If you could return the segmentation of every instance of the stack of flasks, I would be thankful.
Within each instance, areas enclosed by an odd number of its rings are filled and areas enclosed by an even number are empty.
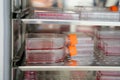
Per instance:
[[[118,71],[100,71],[96,72],[96,80],[120,80],[120,72]]]
[[[65,55],[66,51],[65,45],[66,47],[65,35],[63,34],[45,33],[30,33],[26,35],[26,62],[29,63],[40,63],[44,64],[55,63],[64,61],[66,54]]]
[[[92,65],[94,61],[95,57],[94,59],[94,38],[91,36],[85,33],[80,33],[80,31],[77,35],[77,40],[78,42],[76,46],[77,54],[71,57],[71,62],[74,63],[72,64],[77,66],[78,65]]]
[[[94,38],[91,36],[84,33],[70,33],[64,34],[48,33],[50,34],[46,33],[30,33],[26,35],[26,62],[29,63],[43,63],[41,64],[46,63],[44,64],[49,63],[54,63],[63,62],[66,58],[69,54],[70,55],[70,59],[72,60],[69,61],[75,63],[75,65],[91,65],[93,63],[94,59]]]
[[[100,63],[100,65],[119,65],[120,63],[120,31],[118,29],[112,28],[107,29],[109,28],[104,29],[106,28],[99,30],[97,30],[96,36],[96,40],[97,48],[98,48],[96,52],[96,54]]]

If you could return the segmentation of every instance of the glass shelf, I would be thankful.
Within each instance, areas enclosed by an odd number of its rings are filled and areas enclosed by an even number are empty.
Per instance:
[[[57,20],[53,19],[55,20],[51,19],[22,19],[22,22],[26,24],[43,24],[41,23],[50,24],[59,24],[72,25],[94,25],[107,26],[120,26],[120,22],[114,22],[110,21],[112,22],[108,21],[104,21],[106,22],[100,21],[92,21],[88,20],[90,21],[84,20]]]

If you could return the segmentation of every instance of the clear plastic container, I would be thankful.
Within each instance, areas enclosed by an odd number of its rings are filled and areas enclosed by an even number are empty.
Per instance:
[[[76,55],[71,57],[72,59],[76,59],[75,58],[80,60],[81,56],[82,57],[86,58],[85,57],[88,59],[91,58],[89,59],[94,58],[94,52],[89,50],[85,51],[87,50],[81,51],[78,50]],[[89,58],[86,57],[90,56],[89,57]]]
[[[104,46],[107,47],[120,47],[120,40],[109,40],[111,41],[107,40],[109,41],[106,40],[104,41],[102,42],[104,42]]]
[[[78,48],[76,49],[77,51],[76,55],[72,56],[71,55],[71,60],[73,60],[73,63],[76,63],[76,65],[91,65],[95,59],[94,56],[94,49],[89,48],[91,49],[87,48]],[[72,55],[72,50],[71,53]],[[74,50],[75,50],[75,49],[74,48]]]
[[[80,36],[79,36],[77,40],[78,40],[78,45],[82,45],[86,44],[90,45],[88,44],[94,44],[94,39],[93,41],[92,37],[85,37],[87,38]]]
[[[111,39],[112,40],[119,39],[120,35],[120,27],[116,26],[118,27],[114,26],[103,26],[101,27],[97,29],[96,29],[95,33],[96,31],[96,37],[102,39]]]
[[[107,49],[110,50],[108,49],[114,50],[115,49],[116,50],[120,48],[120,40],[115,40],[117,39],[112,40],[108,39],[110,40],[104,39],[102,39],[98,41],[98,46],[102,48],[103,50]]]
[[[81,44],[79,45],[84,44],[90,44],[94,43],[94,37],[90,35],[83,32],[77,32],[73,33],[69,32],[66,33],[64,32],[65,35],[75,34],[77,38],[77,45]]]
[[[77,39],[78,43],[76,44],[77,49],[87,49],[87,48],[90,49],[91,48],[91,49],[94,48],[95,45],[94,45],[94,40],[89,40],[89,39],[92,39],[92,38],[87,38],[87,37],[86,38],[83,38],[79,36]],[[88,39],[88,40],[87,39]]]
[[[78,49],[80,47],[94,47],[94,43],[86,43],[88,42],[84,43],[85,42],[82,43],[81,41],[81,45],[79,42],[77,45]],[[93,42],[94,42],[94,41],[93,40]]]
[[[102,76],[97,79],[99,80],[120,80],[120,77],[118,76],[119,77],[115,76]]]
[[[96,74],[96,80],[119,80],[120,76],[120,72],[118,71],[97,71]]]
[[[99,57],[101,57],[103,59],[112,59],[110,60],[115,59],[117,59],[115,60],[120,59],[120,56],[118,55],[111,55],[107,54],[102,50],[101,49],[99,53]]]
[[[87,20],[100,21],[113,21],[111,22],[115,21],[119,21],[119,13],[115,12],[117,13],[113,12],[94,12],[90,11],[92,12],[88,11],[82,11],[80,14],[80,19],[83,20]],[[111,18],[111,16],[112,16],[112,17]]]
[[[27,63],[54,63],[64,61],[66,54],[65,55],[66,51],[65,53],[65,48],[60,48],[62,49],[47,50],[26,50],[26,59]]]
[[[76,36],[74,33],[72,36],[72,34],[69,36],[62,34],[56,34],[52,33],[54,34],[50,33],[52,34],[46,33],[29,33],[31,34],[27,34],[26,37],[26,49],[29,50],[38,50],[42,49],[40,50],[49,49],[57,49],[62,48],[66,45],[71,44],[77,44],[77,41]]]
[[[104,51],[106,54],[107,55],[114,55],[118,56],[116,55],[120,56],[120,47],[108,47],[110,48],[105,48]]]
[[[99,29],[98,30],[96,36],[97,39],[96,44],[98,48],[97,51],[98,49],[98,53],[94,53],[96,54],[98,58],[97,58],[101,65],[110,65],[111,67],[111,65],[115,66],[116,65],[120,65],[120,31],[119,33],[120,29],[119,27],[104,27]]]
[[[74,12],[42,12],[38,11],[40,12],[35,12],[34,14],[34,18],[40,19],[38,18],[43,19],[54,19],[67,20],[79,20],[79,14],[78,14]]]
[[[104,52],[108,55],[120,55],[120,40],[113,40],[107,41],[107,40],[102,42],[104,42]]]
[[[84,59],[87,57],[83,57],[85,58],[80,60],[71,59],[67,65],[70,66],[88,66],[92,65],[94,60],[93,59],[87,60]],[[81,56],[80,58],[82,58]]]
[[[77,39],[78,43],[76,44],[75,48],[70,48],[73,46],[69,46],[69,49],[71,54],[75,54],[74,56],[71,56],[71,59],[76,60],[82,60],[79,58],[83,57],[86,59],[86,57],[91,56],[89,57],[94,57],[94,41],[93,37],[88,35],[84,33],[76,33],[77,37]],[[76,54],[75,53],[76,51]],[[82,59],[83,59],[84,58],[82,58]]]
[[[97,58],[101,65],[111,65],[109,66],[113,65],[111,66],[120,65],[120,56],[118,55],[106,55],[106,53],[103,52],[99,53],[99,54]]]
[[[76,45],[77,49],[83,49],[90,50],[94,50],[94,44],[89,46],[85,45],[84,46],[82,45]]]
[[[120,71],[98,71],[97,75],[98,73],[98,76],[103,76],[101,75],[108,76],[120,76]]]
[[[79,46],[81,47],[77,46],[77,51],[80,52],[84,52],[82,53],[87,52],[94,52],[94,47],[92,46],[87,46],[89,47],[85,46]]]
[[[103,39],[120,39],[120,31],[98,31],[98,38]]]
[[[91,62],[95,59],[94,56],[74,56],[70,58],[73,60],[74,60],[82,62]]]
[[[86,48],[84,47],[86,46],[82,46],[81,48],[78,46],[76,46],[77,50],[77,55],[75,56],[81,56],[79,55],[83,56],[87,55],[85,56],[93,56],[94,52],[94,46],[90,46]]]

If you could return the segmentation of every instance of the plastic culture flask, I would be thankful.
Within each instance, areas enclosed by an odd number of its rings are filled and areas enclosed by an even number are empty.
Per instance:
[[[68,48],[70,56],[71,57],[69,61],[68,65],[72,66],[83,65],[89,65],[93,63],[94,58],[94,54],[93,50],[81,50],[83,51],[79,50],[76,46],[69,46]]]
[[[56,63],[64,61],[64,60],[66,56],[65,48],[61,48],[63,49],[48,50],[26,50],[26,59],[27,63],[41,63],[43,64],[46,63],[44,64],[49,63]]]
[[[69,36],[71,41],[71,43],[77,45],[75,44],[79,45],[80,43],[80,45],[89,44],[93,44],[94,42],[94,38],[91,36],[85,33],[80,32],[76,33],[72,33],[66,32],[68,33],[63,33]]]
[[[99,71],[98,74],[100,76],[104,75],[105,76],[120,76],[120,71]]]
[[[68,47],[66,47],[59,49],[45,50],[26,50],[26,61],[28,64],[31,63],[40,63],[44,64],[49,63],[54,63],[63,62],[69,53],[70,56],[75,56],[77,53],[76,47],[75,46],[71,46],[67,48]]]
[[[77,44],[77,39],[76,34],[65,35],[63,34],[58,34],[50,33],[52,34],[44,33],[37,33],[39,34],[33,33],[29,33],[31,34],[27,34],[26,37],[26,49],[29,50],[47,50],[54,49],[58,49],[62,48],[67,45],[73,45]]]

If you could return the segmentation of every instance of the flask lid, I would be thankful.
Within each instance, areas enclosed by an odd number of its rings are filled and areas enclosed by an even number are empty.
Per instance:
[[[74,45],[78,43],[77,39],[77,35],[75,34],[69,34],[68,36],[70,41],[70,45]]]
[[[110,9],[111,11],[116,12],[118,11],[118,7],[116,6],[111,6]]]
[[[77,61],[75,60],[70,60],[69,66],[77,66]]]
[[[70,56],[74,56],[78,53],[77,52],[76,46],[70,46],[68,47],[70,55]]]

